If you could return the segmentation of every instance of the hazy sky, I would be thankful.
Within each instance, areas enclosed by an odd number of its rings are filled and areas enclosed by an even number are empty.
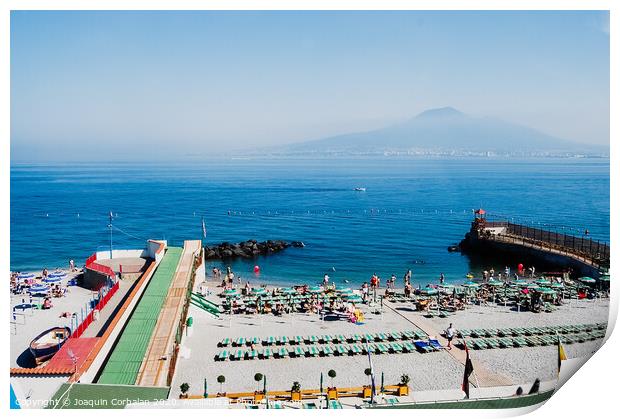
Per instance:
[[[428,108],[450,106],[476,116],[494,116],[540,129],[554,136],[585,143],[609,144],[609,21],[607,12],[59,12],[13,12],[11,16],[11,144],[13,161],[48,159],[88,159],[88,155],[125,159],[133,153],[155,158],[302,141],[343,133],[381,127],[411,117]]]

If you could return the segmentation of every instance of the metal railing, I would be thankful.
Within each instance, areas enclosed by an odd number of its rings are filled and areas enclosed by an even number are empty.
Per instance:
[[[589,260],[598,265],[608,267],[610,259],[610,246],[606,243],[588,238],[584,236],[580,237],[554,231],[550,231],[504,221],[485,221],[484,223],[480,223],[478,227],[489,228],[505,227],[505,231],[499,234],[503,240],[527,243],[536,247],[553,249],[566,254],[571,254]],[[492,238],[493,234],[487,233],[488,238]]]

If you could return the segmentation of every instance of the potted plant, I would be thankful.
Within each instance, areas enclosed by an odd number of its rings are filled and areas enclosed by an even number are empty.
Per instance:
[[[291,400],[294,401],[302,401],[301,388],[300,382],[296,381],[292,383],[291,392]]]
[[[216,395],[219,397],[225,397],[227,393],[223,392],[223,384],[224,384],[226,380],[224,375],[221,375],[217,377],[217,381],[220,385],[220,392]]]
[[[264,393],[260,391],[260,383],[263,379],[263,374],[261,373],[257,373],[254,375],[254,379],[257,383],[257,389],[254,393],[254,402],[257,403],[261,401],[264,397]]]
[[[337,375],[335,369],[334,371],[333,369],[328,371],[328,375],[331,379],[331,382],[332,386],[328,387],[327,396],[329,400],[336,399],[338,399],[338,393],[337,389],[334,385],[334,379]]]
[[[372,396],[372,386],[370,385],[364,385],[363,387],[363,391],[362,398],[371,398]],[[369,367],[364,370],[365,375],[369,377],[372,375],[372,371]]]
[[[188,383],[185,382],[180,385],[181,394],[180,395],[181,400],[182,399],[187,399],[188,397],[187,391],[189,390],[190,386]]]
[[[401,381],[398,385],[398,396],[407,396],[409,393],[409,388],[408,383],[410,382],[410,378],[407,374],[403,374],[401,377]]]

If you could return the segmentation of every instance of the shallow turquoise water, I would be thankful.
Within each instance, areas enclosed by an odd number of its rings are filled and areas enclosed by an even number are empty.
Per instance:
[[[362,282],[376,272],[385,279],[395,273],[400,280],[408,267],[414,270],[414,282],[426,283],[444,273],[448,280],[461,281],[467,272],[477,268],[463,255],[447,252],[448,245],[458,242],[469,229],[472,208],[484,207],[492,214],[503,215],[544,227],[566,227],[566,231],[580,236],[586,227],[594,239],[609,240],[609,161],[589,159],[496,160],[492,159],[378,159],[272,160],[229,160],[182,164],[99,164],[11,165],[11,270],[28,270],[66,266],[71,257],[81,264],[92,251],[109,248],[108,213],[115,213],[114,225],[113,244],[115,248],[140,248],[146,238],[165,238],[174,242],[201,237],[201,217],[205,216],[208,232],[206,242],[277,239],[300,240],[308,245],[302,249],[289,249],[272,257],[233,262],[233,269],[243,277],[255,281],[252,266],[261,265],[261,281],[311,282],[320,281],[326,272],[336,281]],[[366,193],[352,191],[357,186],[367,187]]]

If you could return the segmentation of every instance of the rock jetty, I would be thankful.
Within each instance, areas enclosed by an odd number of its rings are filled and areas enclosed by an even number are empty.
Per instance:
[[[231,243],[225,242],[215,245],[209,246],[205,246],[205,259],[209,260],[218,259],[245,258],[252,258],[261,255],[267,255],[279,252],[289,247],[304,247],[305,243],[298,241],[288,242],[280,240],[269,240],[261,242],[254,240],[248,240],[240,243]]]

